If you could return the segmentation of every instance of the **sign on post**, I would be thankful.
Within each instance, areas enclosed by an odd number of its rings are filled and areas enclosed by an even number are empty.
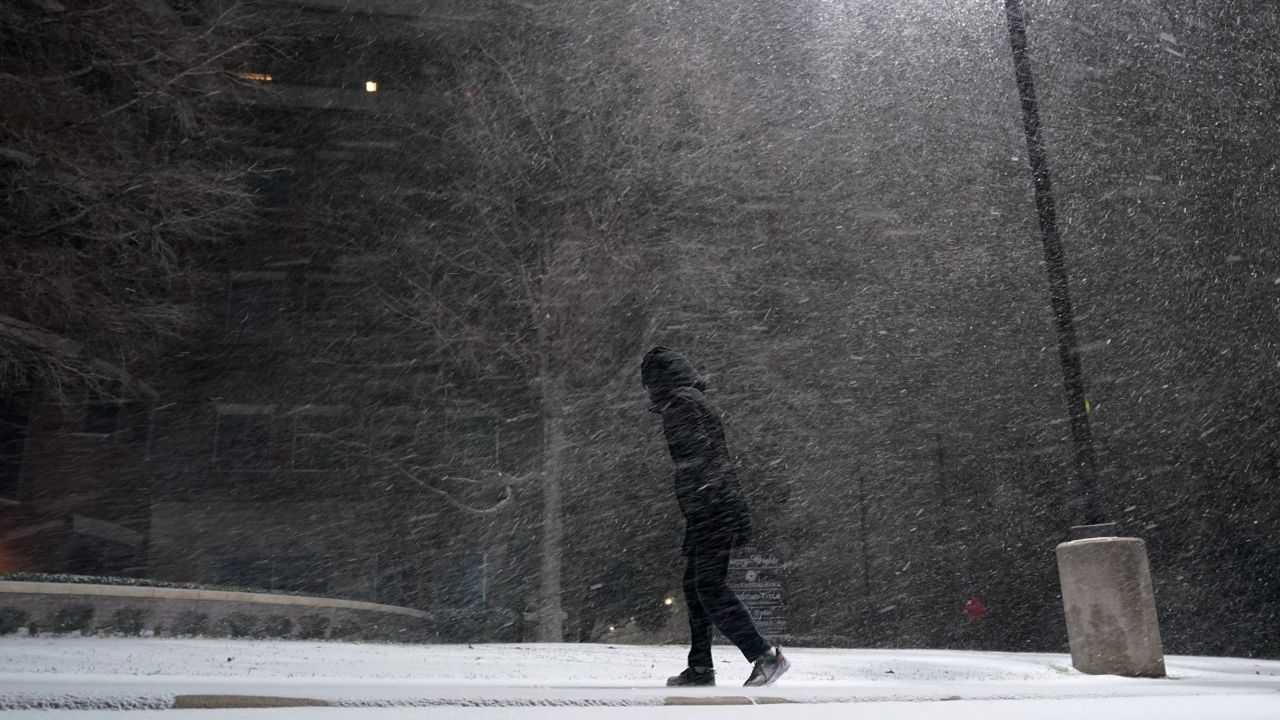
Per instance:
[[[736,550],[729,564],[729,583],[739,597],[748,607],[760,631],[768,637],[786,633],[786,610],[784,590],[784,564],[776,554],[758,551],[750,546]]]

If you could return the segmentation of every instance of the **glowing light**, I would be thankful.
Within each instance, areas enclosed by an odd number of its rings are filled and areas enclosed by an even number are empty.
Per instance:
[[[674,598],[670,597],[666,597],[663,601],[665,605],[670,606],[674,605]]]
[[[261,82],[272,82],[273,78],[270,74],[255,72],[241,72],[237,74],[239,78],[250,81]]]
[[[378,91],[378,83],[375,81],[366,81],[365,86],[365,90],[369,93],[373,93]]]
[[[609,631],[611,632],[615,631],[615,626],[611,625],[609,626],[608,627]]]
[[[0,545],[0,572],[18,572],[27,568],[27,564],[21,554],[15,549],[5,545]]]

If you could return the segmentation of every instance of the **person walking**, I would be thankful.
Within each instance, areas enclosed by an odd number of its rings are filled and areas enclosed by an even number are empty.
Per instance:
[[[686,523],[682,551],[687,563],[682,584],[689,615],[691,642],[687,669],[666,681],[668,686],[715,686],[715,676],[711,652],[714,627],[718,629],[737,646],[754,668],[744,686],[769,686],[790,668],[785,655],[759,632],[747,608],[726,583],[731,550],[750,542],[752,533],[750,511],[731,463],[720,418],[705,395],[706,386],[690,363],[681,354],[659,345],[648,352],[641,362],[641,379],[651,401],[650,411],[661,414],[665,438],[675,467],[675,494]]]

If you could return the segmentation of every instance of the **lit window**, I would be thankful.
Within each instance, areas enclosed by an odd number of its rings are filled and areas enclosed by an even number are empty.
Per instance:
[[[375,81],[366,81],[365,86],[365,90],[369,93],[373,93],[378,91],[378,83]]]
[[[258,82],[269,82],[273,81],[273,77],[269,74],[256,72],[238,72],[238,77],[244,80]]]

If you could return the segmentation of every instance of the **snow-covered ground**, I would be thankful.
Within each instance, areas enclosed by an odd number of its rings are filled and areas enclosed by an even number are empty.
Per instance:
[[[1078,675],[1064,655],[900,650],[787,649],[794,669],[774,687],[748,691],[740,687],[750,668],[731,648],[717,648],[718,689],[674,690],[663,687],[665,677],[683,667],[683,648],[591,645],[475,645],[425,646],[274,641],[11,637],[0,639],[0,708],[8,718],[109,717],[222,720],[391,718],[485,720],[599,720],[603,718],[689,720],[752,717],[786,720],[953,718],[957,720],[1019,718],[1280,720],[1280,661],[1177,657],[1168,658],[1169,679],[1140,680]],[[237,695],[307,698],[342,706],[255,710],[172,710],[176,696]],[[715,706],[683,704],[710,701],[759,705]]]

